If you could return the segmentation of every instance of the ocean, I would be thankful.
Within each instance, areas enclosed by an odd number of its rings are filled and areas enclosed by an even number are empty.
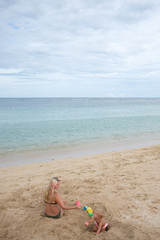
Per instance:
[[[65,151],[67,156],[71,157],[76,154],[90,154],[145,146],[160,143],[160,98],[0,98],[0,165],[5,165],[4,160],[7,155],[10,156],[10,164],[12,161],[12,156],[17,154],[41,152],[48,153],[50,152],[53,159],[65,157]]]

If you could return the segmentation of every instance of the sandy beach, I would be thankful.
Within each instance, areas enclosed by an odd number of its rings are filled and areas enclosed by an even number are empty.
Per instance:
[[[21,166],[7,167],[0,168],[0,186],[1,202],[0,206],[1,210],[0,219],[0,239],[10,240],[8,239],[47,240],[53,239],[56,240],[75,240],[98,239],[117,240],[121,239],[126,240],[133,239],[138,240],[159,240],[160,238],[160,174],[160,144],[155,146],[96,155],[72,159],[56,160],[48,162]],[[95,236],[87,230],[84,224],[89,218],[87,214],[81,209],[66,211],[64,216],[57,220],[44,217],[44,211],[43,194],[48,185],[50,178],[57,175],[62,180],[60,189],[63,199],[67,201],[69,205],[75,204],[75,200],[80,200],[82,204],[92,207],[94,210],[99,209],[103,211],[108,222],[111,226],[109,231]]]

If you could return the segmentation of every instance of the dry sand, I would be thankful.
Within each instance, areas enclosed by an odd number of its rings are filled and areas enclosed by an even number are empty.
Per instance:
[[[0,207],[1,211],[0,218],[0,239],[13,239],[52,240],[78,240],[89,239],[126,240],[130,239],[141,240],[160,240],[160,144],[152,147],[103,154],[80,158],[65,160],[58,160],[46,163],[39,163],[30,165],[2,168],[0,170],[0,186],[1,202]],[[95,236],[85,228],[84,222],[89,219],[88,215],[81,209],[66,211],[64,216],[57,220],[44,217],[43,193],[47,187],[51,176],[59,176],[62,180],[60,190],[64,200],[70,204],[74,204],[76,200],[80,200],[83,204],[91,207],[95,210],[96,208],[103,210],[107,220],[111,226],[110,230]]]

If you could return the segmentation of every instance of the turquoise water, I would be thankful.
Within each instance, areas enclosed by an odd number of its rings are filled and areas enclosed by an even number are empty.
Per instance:
[[[27,99],[23,98],[5,99],[0,98],[0,154],[10,153],[14,152],[56,149],[66,148],[72,146],[91,144],[101,143],[106,145],[113,144],[118,144],[124,141],[137,142],[145,142],[153,140],[155,143],[159,143],[160,137],[160,98],[152,99],[101,98],[100,99],[96,98],[63,98],[59,99],[53,98],[31,98]]]

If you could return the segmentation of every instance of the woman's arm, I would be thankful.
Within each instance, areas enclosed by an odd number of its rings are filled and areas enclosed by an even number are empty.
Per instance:
[[[61,208],[65,210],[70,210],[82,207],[80,206],[66,206],[65,207],[64,202],[61,198],[61,197],[57,191],[54,195],[56,200],[56,201],[60,207]]]

